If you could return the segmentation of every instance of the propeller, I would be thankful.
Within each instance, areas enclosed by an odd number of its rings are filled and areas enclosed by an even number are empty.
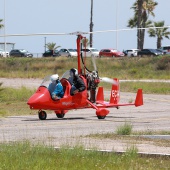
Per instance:
[[[119,83],[115,80],[107,77],[99,77],[100,81],[113,84],[116,85]],[[95,72],[97,72],[97,69],[95,58],[96,57],[92,56],[92,61]],[[98,74],[99,73],[97,73],[97,74]]]
[[[92,56],[92,60],[93,66],[95,71],[97,71],[97,68],[95,58],[96,57]]]
[[[115,80],[107,77],[103,77],[101,78],[100,76],[100,81],[110,83],[114,85],[117,85],[119,83]]]

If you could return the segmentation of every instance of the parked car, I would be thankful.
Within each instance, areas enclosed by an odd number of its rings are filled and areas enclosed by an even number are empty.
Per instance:
[[[162,50],[164,54],[170,54],[170,45],[166,45],[168,46],[163,46],[160,48],[158,49],[161,50]]]
[[[48,50],[43,53],[43,57],[49,57],[54,56],[52,57],[59,56],[58,50]]]
[[[102,49],[99,53],[99,57],[122,57],[126,55],[124,53],[119,51],[115,49]]]
[[[77,51],[74,49],[60,49],[58,53],[59,57],[60,56],[72,57],[77,56]]]
[[[139,49],[130,49],[132,50],[127,50],[123,52],[126,56],[131,57],[137,56]]]
[[[14,49],[10,51],[9,55],[12,57],[33,57],[33,54],[29,52],[24,49]]]
[[[124,50],[121,52],[123,52],[126,57],[128,53],[128,50]]]
[[[160,55],[164,55],[165,54],[163,50],[157,49],[156,50],[162,54]]]
[[[3,49],[0,49],[0,57],[6,57],[4,56],[8,57],[9,56],[9,52],[5,52]],[[5,54],[6,53],[6,56]]]
[[[98,50],[95,48],[85,48],[87,49],[82,49],[82,54],[84,58],[85,54],[87,57],[99,57],[99,50]]]
[[[138,51],[138,56],[148,55],[149,56],[155,56],[162,55],[162,52],[161,52],[156,49],[144,49],[140,51]]]

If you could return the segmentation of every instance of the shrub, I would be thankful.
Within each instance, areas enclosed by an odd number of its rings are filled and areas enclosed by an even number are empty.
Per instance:
[[[162,59],[158,60],[158,62],[156,64],[156,70],[170,70],[170,57],[168,56],[164,56]]]

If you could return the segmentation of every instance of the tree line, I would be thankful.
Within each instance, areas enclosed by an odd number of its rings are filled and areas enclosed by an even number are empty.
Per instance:
[[[157,39],[157,48],[159,48],[161,47],[161,43],[164,37],[169,39],[170,32],[168,31],[168,27],[165,27],[165,21],[160,21],[156,22],[149,20],[149,18],[150,16],[155,17],[154,11],[156,7],[158,4],[159,3],[153,0],[136,0],[132,6],[131,9],[135,10],[134,11],[134,15],[133,17],[129,19],[127,27],[132,28],[137,28],[137,49],[143,49],[144,44],[145,34],[146,28],[148,28],[148,33],[150,37],[156,37]],[[93,0],[91,0],[90,23],[90,32],[94,31],[93,30],[93,27],[94,25],[92,20],[93,16]],[[90,46],[92,46],[92,34],[90,34]]]
[[[145,37],[146,27],[148,31],[149,37],[156,37],[157,39],[157,48],[159,48],[161,47],[163,38],[165,38],[169,39],[170,33],[168,30],[170,28],[166,27],[165,26],[165,21],[157,21],[159,22],[151,21],[149,18],[150,16],[155,17],[154,11],[156,7],[158,4],[159,3],[154,0],[136,0],[132,6],[131,8],[134,12],[134,16],[128,20],[128,22],[127,27],[132,28],[137,28],[137,48],[139,49],[143,49]],[[93,32],[94,23],[93,22],[93,0],[91,0],[90,20],[90,32]],[[57,46],[56,48],[56,44],[54,43],[48,43],[47,46],[48,50],[49,49],[53,48],[53,50],[57,48],[60,46]],[[94,35],[90,34],[90,39],[89,43],[87,38],[85,44],[87,43],[89,44],[91,48],[93,45],[93,36]],[[4,26],[5,25],[1,24],[3,20],[1,18],[0,20],[0,29],[4,27]]]

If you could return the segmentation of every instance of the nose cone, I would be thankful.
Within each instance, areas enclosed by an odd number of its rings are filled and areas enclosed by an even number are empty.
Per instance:
[[[38,104],[42,101],[44,94],[38,94],[36,93],[30,97],[27,103],[27,104],[31,106],[31,105]]]
[[[43,105],[44,107],[48,102],[49,104],[50,99],[50,95],[47,89],[43,89],[39,88],[36,93],[32,95],[29,99],[27,103],[30,107],[32,109],[43,109]]]

